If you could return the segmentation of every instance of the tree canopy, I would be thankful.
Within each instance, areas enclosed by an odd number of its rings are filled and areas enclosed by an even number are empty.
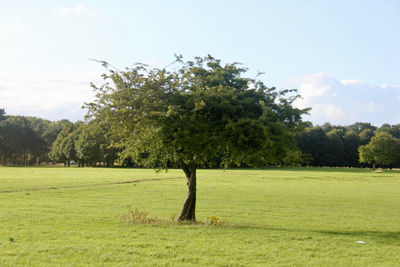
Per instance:
[[[400,140],[393,137],[387,132],[383,131],[384,132],[377,132],[375,136],[371,140],[369,144],[359,147],[360,157],[360,162],[363,162],[373,164],[373,168],[375,169],[375,164],[388,165],[395,163],[399,159],[400,155]]]
[[[97,92],[96,100],[88,105],[89,111],[88,115],[110,125],[114,146],[120,148],[122,156],[131,158],[145,166],[155,166],[165,168],[170,164],[176,164],[183,169],[187,179],[188,195],[181,213],[179,220],[195,220],[196,182],[196,170],[199,165],[206,165],[218,159],[222,166],[265,166],[269,164],[280,164],[297,149],[294,136],[302,125],[301,117],[309,109],[297,109],[291,105],[298,96],[295,90],[286,90],[278,91],[275,87],[269,88],[259,80],[243,77],[247,70],[237,63],[222,64],[220,60],[208,56],[203,58],[198,57],[193,61],[182,62],[181,57],[177,57],[178,68],[173,71],[162,69],[149,69],[144,65],[138,64],[123,71],[109,69],[109,73],[103,75],[105,82],[102,86],[93,86]]]

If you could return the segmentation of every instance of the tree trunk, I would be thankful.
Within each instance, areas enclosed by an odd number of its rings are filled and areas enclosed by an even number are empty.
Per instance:
[[[373,165],[373,169],[375,172],[376,168],[376,165],[374,161]]]
[[[180,166],[183,170],[186,176],[188,189],[187,196],[185,201],[180,215],[177,220],[178,221],[195,221],[196,193],[196,174],[197,164],[194,159],[190,164],[186,165],[183,161],[184,160],[180,160],[179,163]]]

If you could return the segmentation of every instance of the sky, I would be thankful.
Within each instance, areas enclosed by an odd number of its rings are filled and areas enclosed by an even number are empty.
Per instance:
[[[7,114],[33,116],[53,120],[68,119],[73,121],[82,120],[86,112],[81,106],[95,98],[89,82],[101,85],[101,75],[105,70],[97,63],[88,59],[104,60],[121,69],[139,62],[162,68],[174,60],[174,54],[181,54],[188,60],[196,56],[205,56],[209,54],[227,63],[239,62],[249,69],[248,75],[253,78],[258,71],[266,73],[261,78],[268,86],[280,89],[297,88],[302,98],[294,104],[298,107],[312,107],[311,113],[303,118],[318,125],[328,122],[332,124],[348,125],[357,122],[369,122],[376,126],[400,123],[400,0],[349,0],[345,1],[311,0],[274,1],[266,0],[216,0],[124,1],[120,0],[70,1],[65,0],[49,1],[0,0],[0,108],[4,108]]]

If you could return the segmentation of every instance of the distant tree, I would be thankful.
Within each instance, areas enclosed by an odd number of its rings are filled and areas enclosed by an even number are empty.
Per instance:
[[[30,165],[34,156],[35,151],[37,151],[40,143],[40,136],[33,130],[31,126],[28,118],[21,116],[8,116],[5,120],[0,121],[0,131],[1,141],[0,145],[1,159],[3,165]]]
[[[265,166],[269,164],[279,164],[287,154],[297,149],[293,138],[301,122],[301,115],[308,111],[294,108],[292,104],[297,97],[294,91],[288,90],[278,91],[274,88],[268,88],[260,81],[242,77],[246,69],[238,67],[237,63],[223,65],[215,58],[210,56],[203,58],[197,58],[193,61],[184,62],[177,58],[181,65],[176,71],[170,72],[164,69],[156,69],[148,70],[143,64],[124,71],[111,70],[104,76],[106,83],[97,89],[97,99],[88,105],[90,116],[110,123],[115,145],[122,150],[121,155],[145,166],[167,167],[170,163],[177,163],[186,175],[188,189],[187,196],[178,220],[195,220],[196,192],[196,171],[199,165],[205,164],[218,158],[224,166],[245,164],[249,166]]]
[[[383,124],[381,127],[376,130],[376,131],[381,132],[387,132],[392,135],[392,136],[396,138],[400,138],[400,124],[394,125],[387,124]]]
[[[371,129],[366,129],[364,130],[359,134],[361,143],[361,145],[365,145],[369,143],[374,135],[375,135],[374,131]]]
[[[108,166],[112,166],[117,158],[117,154],[118,150],[114,147],[111,146],[111,141],[108,135],[109,130],[109,126],[105,123],[101,123],[95,120],[93,120],[86,124],[81,126],[79,130],[78,138],[75,144],[75,148],[77,155],[80,160],[80,165],[89,164],[93,164],[97,162],[101,162]]]
[[[74,126],[69,134],[65,137],[61,143],[61,150],[64,158],[66,159],[67,165],[69,167],[72,160],[76,162],[78,158],[77,153],[75,148],[75,144],[78,139],[80,133],[76,130],[83,124],[81,121],[78,121]]]
[[[307,128],[303,133],[299,134],[297,138],[297,142],[298,146],[302,152],[302,153],[306,155],[306,160],[313,166],[329,166],[329,161],[330,161],[328,153],[328,138],[324,131],[321,127],[315,127],[313,128]]]
[[[373,131],[372,132],[376,130],[377,127],[376,127],[370,124],[372,123],[361,122],[357,122],[353,124],[348,126],[348,131],[353,131],[357,134],[359,134],[364,131],[369,129],[369,130]]]
[[[58,135],[63,129],[69,125],[71,125],[71,122],[67,120],[59,120],[61,121],[52,122],[47,125],[43,130],[41,134],[44,144],[45,142],[43,154],[42,158],[47,165],[50,159],[50,154],[52,150],[52,146],[55,141],[56,140]]]
[[[329,132],[330,131],[334,128],[329,122],[327,122],[323,124],[321,128],[323,129],[325,133]]]
[[[359,157],[358,148],[361,144],[361,140],[358,134],[351,130],[350,130],[343,136],[343,140],[345,149],[345,165],[351,167],[349,166],[354,167],[359,166]]]
[[[64,166],[67,166],[69,163],[67,156],[64,152],[68,152],[66,148],[65,148],[68,144],[67,139],[70,133],[74,131],[74,124],[68,121],[63,126],[63,128],[57,136],[56,140],[53,142],[49,156],[53,161],[60,161],[64,162]]]
[[[384,165],[389,165],[396,162],[400,156],[400,141],[397,139],[392,137],[389,133],[385,132],[377,132],[375,136],[371,140],[369,144],[359,147],[360,161],[362,163],[368,163],[373,165],[374,170],[377,164]]]
[[[341,129],[333,129],[326,134],[327,138],[327,144],[326,153],[324,157],[326,161],[326,165],[331,166],[344,166],[345,164],[345,160],[346,156],[345,151],[345,145],[342,139],[343,134],[344,136],[344,131]]]

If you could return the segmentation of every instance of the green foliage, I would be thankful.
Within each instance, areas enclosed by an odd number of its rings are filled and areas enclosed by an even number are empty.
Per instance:
[[[325,166],[345,166],[345,160],[346,156],[345,151],[345,145],[343,141],[343,137],[344,133],[342,129],[331,129],[326,135],[327,137],[327,141],[326,154],[324,155],[326,159],[328,164]]]
[[[110,123],[113,146],[121,148],[123,157],[130,158],[144,166],[155,166],[165,167],[171,162],[190,162],[194,160],[197,164],[205,165],[219,158],[223,166],[237,165],[262,166],[281,163],[283,158],[290,152],[297,149],[293,137],[301,123],[301,115],[308,111],[294,108],[291,103],[298,97],[293,90],[278,91],[274,88],[268,88],[260,81],[242,77],[247,69],[239,67],[237,63],[221,65],[221,61],[210,56],[203,58],[197,58],[193,61],[183,62],[178,58],[180,66],[177,70],[170,72],[164,69],[149,69],[140,64],[125,71],[110,70],[105,76],[105,84],[100,87],[93,86],[98,92],[95,102],[87,104],[90,117]]]
[[[55,140],[52,145],[51,151],[49,155],[52,160],[59,161],[69,161],[71,159],[69,151],[72,155],[75,153],[70,151],[73,150],[73,145],[72,147],[71,142],[68,142],[68,137],[74,130],[74,124],[68,121],[64,124],[62,129]]]
[[[35,156],[39,156],[42,143],[39,133],[34,131],[31,125],[31,118],[19,116],[9,116],[5,119],[0,121],[0,162],[4,165],[10,164],[11,165],[30,165]]]
[[[308,128],[303,132],[297,135],[296,140],[299,147],[302,153],[303,164],[315,166],[338,166],[359,167],[361,163],[372,163],[381,164],[392,167],[400,167],[400,160],[395,159],[396,157],[393,151],[397,149],[395,143],[399,141],[395,138],[391,137],[392,147],[393,152],[388,153],[369,151],[369,148],[365,146],[371,142],[371,140],[377,139],[375,135],[381,135],[378,139],[382,139],[381,133],[387,133],[383,136],[388,136],[392,132],[396,135],[399,128],[397,125],[384,124],[381,128],[377,128],[369,123],[363,123],[359,122],[348,126],[336,126],[326,123],[321,127],[314,127]],[[374,158],[376,153],[383,155],[377,162]],[[359,150],[362,154],[362,159],[360,159]]]
[[[366,129],[364,130],[359,134],[362,146],[363,145],[365,145],[369,143],[374,135],[375,135],[374,131],[371,129]]]
[[[308,163],[311,159],[311,165],[316,166],[329,166],[330,164],[328,157],[327,159],[328,154],[327,151],[328,143],[328,139],[325,133],[321,127],[314,127],[307,129],[297,137],[297,142],[299,147],[303,154],[307,155],[307,159]]]
[[[400,154],[400,140],[392,137],[389,133],[385,132],[377,132],[375,136],[371,140],[369,144],[359,147],[360,158],[360,162],[365,163],[385,165],[389,165],[395,163],[399,160]]]
[[[107,136],[108,132],[108,128],[105,128],[104,125],[100,125],[97,121],[93,120],[86,124],[80,121],[79,121],[74,124],[70,123],[65,125],[61,132],[60,132],[52,146],[52,149],[50,155],[53,160],[60,161],[66,161],[67,163],[71,160],[79,161],[79,165],[83,166],[85,163],[89,165],[94,165],[98,162],[105,162],[108,166],[112,166],[117,157],[117,149],[110,147],[110,140]]]
[[[368,130],[372,131],[372,132],[376,130],[378,128],[375,126],[371,125],[371,123],[361,122],[357,122],[353,124],[348,126],[348,130],[351,131],[355,132],[357,134],[361,134],[363,131]]]
[[[389,133],[392,137],[396,138],[400,138],[400,124],[394,125],[387,124],[383,124],[379,129],[376,130],[379,132],[385,132]]]
[[[346,167],[347,166],[358,166],[359,161],[359,157],[358,148],[361,144],[361,139],[359,135],[350,129],[343,137],[344,146],[345,150],[345,158],[344,158]]]

